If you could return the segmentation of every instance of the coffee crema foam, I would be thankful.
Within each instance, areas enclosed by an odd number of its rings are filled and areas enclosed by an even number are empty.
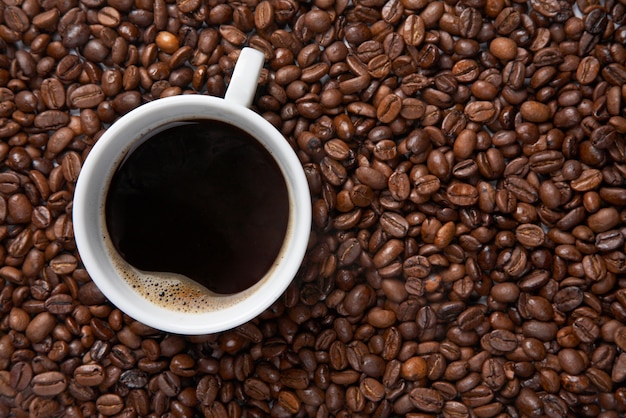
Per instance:
[[[144,272],[134,267],[124,260],[116,250],[107,234],[103,236],[104,245],[112,266],[117,274],[141,297],[147,301],[167,310],[188,314],[199,314],[213,312],[229,308],[247,298],[269,279],[284,256],[286,246],[284,245],[274,263],[263,278],[253,286],[241,292],[233,294],[221,294],[215,293],[191,279],[181,274],[166,272]],[[291,218],[290,216],[289,228],[291,228]]]
[[[205,313],[225,309],[239,302],[244,299],[258,287],[256,285],[239,293],[227,295],[215,293],[183,275],[166,272],[144,272],[133,267],[126,262],[115,252],[110,251],[116,270],[129,285],[144,299],[156,305],[168,310],[190,314]],[[260,280],[257,285],[263,283],[274,268],[272,268],[265,277]]]
[[[172,273],[149,272],[149,273],[126,274],[125,278],[137,292],[141,294],[144,298],[167,309],[190,313],[197,313],[205,310],[211,305],[212,301],[207,294],[208,290],[202,288],[194,283],[189,278]]]

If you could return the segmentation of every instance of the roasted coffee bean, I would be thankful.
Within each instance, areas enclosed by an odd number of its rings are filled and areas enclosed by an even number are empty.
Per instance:
[[[477,189],[473,186],[469,184],[463,183],[453,183],[448,187],[447,192],[448,197],[452,203],[461,206],[470,206],[478,202],[478,193]]]
[[[74,305],[74,301],[71,295],[65,294],[57,294],[49,297],[45,302],[45,307],[50,313],[55,314],[68,314],[73,311]]]
[[[47,371],[34,375],[31,381],[32,390],[36,395],[43,396],[55,396],[63,392],[67,386],[67,381],[63,373],[56,371]]]
[[[497,116],[496,108],[492,102],[484,101],[475,101],[467,105],[465,109],[465,114],[468,119],[473,122],[487,122]]]
[[[441,394],[437,391],[433,389],[423,388],[415,388],[410,392],[409,399],[413,406],[421,411],[439,413],[444,408],[444,400]]]
[[[495,56],[503,61],[507,61],[511,60],[517,56],[517,45],[512,39],[503,37],[498,37],[491,41],[489,48],[490,52]]]
[[[611,230],[596,234],[595,244],[597,248],[601,251],[609,251],[614,250],[622,246],[624,241],[624,236],[616,230]]]
[[[113,108],[117,113],[123,114],[128,112],[136,107],[140,105],[141,99],[141,95],[136,91],[129,91],[120,94],[114,98],[113,103]]]
[[[594,57],[584,57],[580,62],[577,68],[576,73],[576,78],[580,84],[591,84],[595,80],[599,73],[601,68],[600,62]]]
[[[101,87],[95,84],[86,84],[74,89],[70,95],[69,100],[70,106],[81,109],[86,108],[94,108],[104,100],[105,96]]]
[[[14,6],[8,6],[4,13],[5,17],[5,22],[9,28],[16,31],[21,33],[25,32],[28,28],[29,24],[29,19],[25,12],[21,8]]]
[[[389,94],[383,98],[377,108],[377,117],[380,121],[384,123],[388,123],[392,121],[397,118],[401,111],[402,107],[402,101],[400,97],[394,94]]]
[[[538,226],[533,224],[522,224],[516,228],[516,239],[523,245],[530,247],[537,247],[543,244],[545,237],[544,231]]]
[[[98,364],[85,364],[77,367],[74,371],[74,378],[76,382],[84,386],[97,386],[101,384],[104,380],[105,374],[103,367]]]
[[[419,177],[414,183],[415,191],[420,195],[425,196],[429,196],[433,194],[439,190],[441,183],[438,177],[431,175],[425,175]]]
[[[573,190],[580,191],[586,191],[593,190],[601,184],[602,180],[602,173],[598,170],[593,169],[589,169],[583,171],[578,178],[571,181],[571,186]]]
[[[65,89],[59,80],[55,78],[48,78],[42,81],[41,88],[41,98],[45,104],[49,109],[60,109],[65,105],[66,97]]]
[[[117,414],[121,412],[124,407],[124,400],[120,395],[116,394],[104,394],[99,397],[96,401],[96,409],[101,413],[108,416]]]
[[[46,130],[52,130],[60,128],[66,126],[69,122],[70,119],[68,114],[64,112],[57,110],[47,110],[35,116],[34,123],[35,127],[39,129]]]

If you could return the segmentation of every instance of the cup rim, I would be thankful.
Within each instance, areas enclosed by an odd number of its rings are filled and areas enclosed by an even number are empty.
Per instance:
[[[110,301],[128,315],[153,328],[168,332],[191,335],[212,333],[234,328],[258,316],[281,296],[298,272],[308,245],[311,226],[311,211],[309,187],[299,159],[283,135],[270,123],[249,108],[216,97],[200,95],[186,95],[165,98],[146,103],[123,116],[109,127],[93,147],[83,164],[75,189],[73,208],[74,235],[79,255],[85,268],[96,285]],[[114,267],[114,262],[107,253],[104,242],[107,234],[103,213],[107,187],[114,170],[128,153],[142,142],[142,138],[157,126],[194,118],[219,120],[233,124],[245,130],[265,146],[276,161],[283,173],[290,195],[290,225],[285,238],[287,242],[271,278],[271,283],[264,279],[247,291],[235,295],[225,296],[219,295],[219,303],[224,309],[190,313],[180,312],[168,309],[149,301],[136,292]]]

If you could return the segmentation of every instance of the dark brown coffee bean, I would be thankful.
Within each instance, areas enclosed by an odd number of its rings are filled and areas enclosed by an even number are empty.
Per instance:
[[[53,130],[58,129],[65,126],[69,123],[69,116],[67,113],[57,110],[47,110],[35,116],[34,123],[35,127],[44,130]]]
[[[517,346],[517,340],[515,336],[512,332],[505,330],[495,330],[490,333],[489,344],[496,350],[504,352],[513,351]]]
[[[516,239],[523,245],[529,247],[537,247],[543,244],[545,237],[544,231],[538,225],[530,224],[522,224],[516,228]]]
[[[56,69],[56,74],[61,81],[67,82],[71,82],[75,80],[79,77],[83,70],[83,65],[80,59],[77,55],[65,55],[58,63]],[[89,29],[85,26],[79,28],[86,31]]]
[[[414,183],[415,188],[417,193],[423,196],[429,196],[433,194],[439,190],[441,183],[438,177],[431,175],[425,175],[419,177]]]
[[[277,402],[289,413],[295,414],[299,411],[302,404],[301,402],[293,392],[286,391],[282,391],[278,393],[278,397]]]
[[[585,317],[582,317],[575,320],[572,326],[576,334],[581,341],[587,343],[595,341],[599,335],[599,328],[597,324],[589,318]]]
[[[349,313],[354,314],[361,314],[370,303],[372,295],[372,291],[368,286],[364,285],[357,285],[347,294],[345,298],[343,303],[344,307]]]
[[[300,390],[308,388],[309,380],[307,374],[304,370],[298,369],[288,369],[281,372],[280,382],[285,386],[294,389],[298,389]]]
[[[18,361],[11,367],[9,385],[17,391],[22,391],[26,389],[30,383],[33,376],[33,371],[32,366],[28,363],[24,361]]]
[[[471,307],[467,309],[460,314],[457,319],[460,329],[464,331],[475,329],[479,325],[482,323],[485,318],[485,311],[477,306],[475,307]]]
[[[397,118],[401,111],[402,107],[402,101],[400,97],[394,94],[389,94],[383,98],[377,108],[377,117],[380,121],[384,123],[388,123],[392,121]]]
[[[20,33],[24,32],[28,29],[29,25],[29,19],[25,12],[21,8],[14,6],[8,6],[4,12],[5,22],[8,27],[13,30]]]
[[[69,98],[69,102],[71,106],[79,109],[88,108],[94,108],[104,100],[105,96],[100,86],[93,84],[85,84],[73,90]]]
[[[524,179],[513,177],[505,179],[504,187],[510,191],[517,199],[527,203],[532,203],[536,201],[538,197],[536,189]]]
[[[440,413],[444,406],[444,400],[440,393],[434,389],[422,388],[414,388],[410,393],[410,401],[414,407],[422,411]]]
[[[607,80],[610,84],[619,86],[623,84],[626,79],[626,68],[622,65],[615,63],[611,63],[602,69],[601,73],[605,80]]]
[[[351,238],[342,243],[338,251],[338,258],[339,264],[345,266],[350,265],[357,260],[361,253],[361,247],[356,238]]]
[[[533,154],[529,159],[530,169],[540,174],[548,174],[560,169],[564,163],[564,159],[563,155],[559,152],[555,151],[544,151]]]
[[[96,401],[96,409],[101,413],[108,416],[117,414],[121,412],[124,407],[124,400],[120,395],[116,394],[104,394],[99,397]]]
[[[487,122],[491,120],[497,116],[497,112],[493,102],[483,101],[476,101],[468,104],[465,108],[465,114],[468,119],[473,122]]]
[[[17,122],[3,118],[0,122],[0,138],[7,138],[12,136],[18,133],[20,129],[20,125]]]
[[[72,296],[67,294],[57,294],[49,297],[45,302],[45,308],[51,313],[56,315],[61,314],[68,314],[73,311],[74,306],[74,302]]]
[[[40,396],[55,396],[63,392],[67,386],[67,382],[65,377],[60,371],[47,371],[36,375],[32,377],[31,384],[33,393]]]
[[[121,94],[114,98],[112,103],[114,110],[120,114],[124,114],[128,112],[141,104],[141,94],[137,91],[128,91]]]
[[[41,312],[32,319],[25,331],[26,336],[28,337],[30,341],[36,343],[42,341],[52,330],[56,324],[56,318],[51,314],[47,312]]]
[[[348,158],[350,154],[350,149],[347,144],[343,141],[339,139],[332,139],[324,144],[324,150],[328,156],[334,159],[339,160],[344,160]]]
[[[550,117],[550,111],[548,107],[544,104],[539,102],[533,101],[529,101],[524,103],[523,103],[520,109],[521,114],[524,119],[531,122],[535,122],[539,123],[547,121]]]
[[[24,223],[30,220],[33,210],[32,205],[30,201],[26,195],[19,193],[10,196],[7,202],[7,210],[10,221],[14,223]]]
[[[412,15],[405,19],[403,25],[403,39],[407,45],[415,46],[419,46],[423,42],[425,35],[425,26],[424,21],[421,16],[417,15]]]
[[[60,109],[65,105],[66,97],[65,91],[60,81],[55,78],[48,78],[42,81],[41,90],[42,99],[47,107],[50,109]]]
[[[76,379],[76,382],[84,386],[95,386],[99,385],[104,381],[105,373],[103,367],[98,364],[85,364],[77,367],[74,371],[74,379]]]
[[[120,12],[112,7],[105,7],[100,9],[97,14],[97,18],[98,22],[104,26],[111,27],[115,27],[119,25],[121,21],[121,17]]]
[[[62,167],[63,176],[67,182],[76,182],[82,165],[81,159],[79,155],[75,152],[68,152],[64,157],[61,165]]]
[[[478,166],[474,160],[467,159],[460,162],[455,165],[452,169],[452,175],[460,179],[468,179],[478,174]]]
[[[591,84],[596,78],[600,72],[601,67],[599,61],[594,57],[584,57],[580,62],[576,71],[576,78],[580,84]]]
[[[375,190],[381,190],[386,188],[387,184],[387,179],[385,175],[381,172],[373,168],[369,167],[360,167],[355,170],[356,176],[361,183],[365,184]]]
[[[575,287],[566,287],[558,292],[555,296],[554,302],[557,309],[563,312],[568,312],[573,310],[581,304],[583,300],[583,292],[579,288]]]
[[[557,332],[557,328],[554,323],[548,322],[544,322],[533,320],[529,320],[531,321],[526,321],[523,325],[523,331],[525,336],[529,337],[536,338],[542,341],[548,341],[554,338]]]
[[[401,238],[405,236],[408,232],[409,228],[409,223],[404,217],[397,213],[393,212],[384,212],[380,217],[381,226],[386,233],[392,236],[397,238]]]
[[[599,186],[602,181],[602,173],[598,170],[593,169],[589,169],[583,171],[578,178],[572,180],[570,184],[573,190],[580,191],[587,191],[592,190]]]
[[[480,72],[480,67],[479,69],[478,64],[475,60],[469,59],[461,59],[455,63],[451,70],[452,74],[456,80],[462,83],[468,83],[473,81],[477,79]],[[454,85],[450,86],[453,87]]]
[[[453,183],[448,187],[447,192],[448,197],[452,203],[461,206],[470,206],[478,202],[478,193],[477,189],[469,184],[463,183]]]
[[[601,251],[609,251],[614,250],[622,246],[624,240],[624,236],[616,230],[611,230],[596,234],[595,244],[597,248]]]
[[[590,228],[595,232],[604,232],[611,229],[618,224],[619,220],[619,214],[615,208],[604,208],[589,216],[587,223]]]
[[[426,257],[417,255],[418,256],[413,256],[406,259],[403,264],[403,274],[407,277],[426,278],[430,273],[431,269],[431,265]]]
[[[377,402],[383,399],[385,395],[385,391],[383,386],[378,380],[368,377],[360,382],[360,390],[365,398],[373,402]]]
[[[196,395],[198,399],[202,405],[210,405],[217,398],[219,389],[217,380],[215,377],[206,375],[199,382],[196,391]]]

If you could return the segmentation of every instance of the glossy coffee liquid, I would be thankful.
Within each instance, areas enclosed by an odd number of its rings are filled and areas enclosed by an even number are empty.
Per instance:
[[[170,127],[154,135],[132,152],[114,174],[106,199],[106,221],[108,230],[115,248],[128,263],[141,270],[182,274],[217,293],[230,294],[245,290],[260,280],[276,261],[286,234],[289,212],[288,190],[280,169],[267,150],[247,133],[231,125],[213,120],[194,120]]]

